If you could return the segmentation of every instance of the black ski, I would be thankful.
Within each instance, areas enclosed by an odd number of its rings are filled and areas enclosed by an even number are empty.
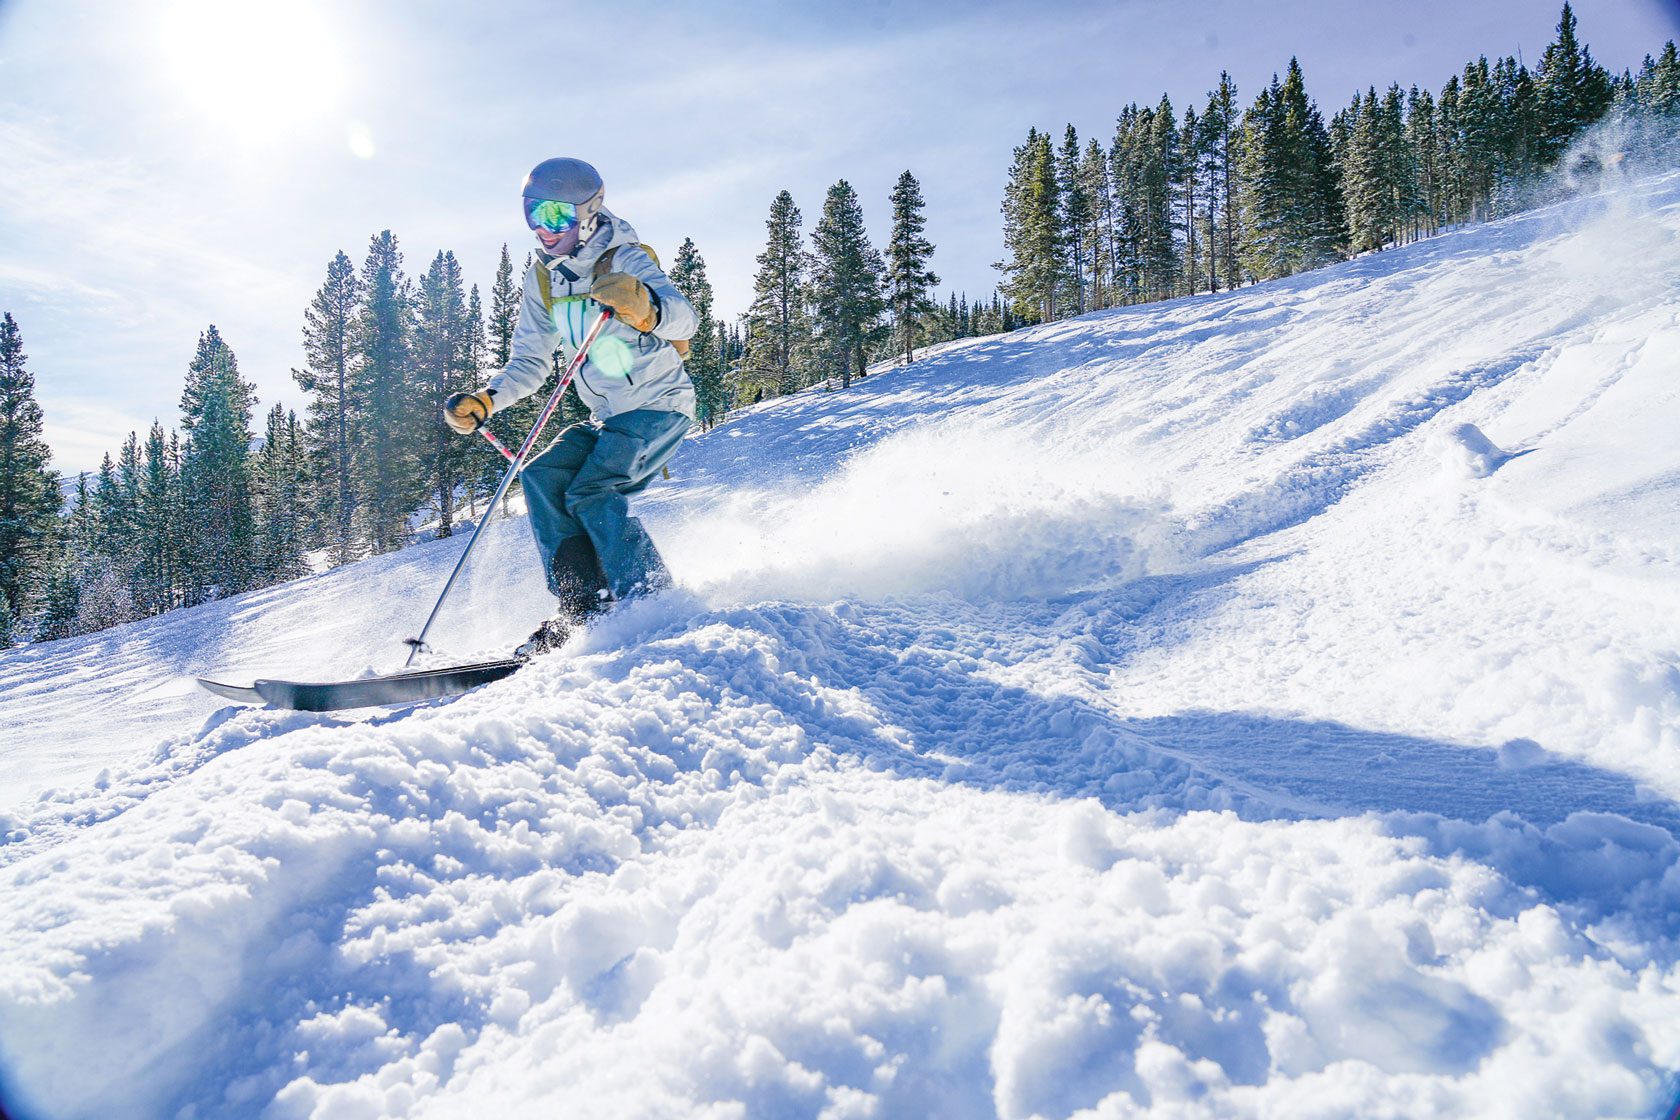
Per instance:
[[[270,705],[293,710],[319,712],[411,702],[456,695],[510,675],[525,663],[518,659],[506,659],[438,669],[420,670],[346,681],[316,683],[261,679],[246,687],[199,678],[199,682],[207,691],[242,703]]]

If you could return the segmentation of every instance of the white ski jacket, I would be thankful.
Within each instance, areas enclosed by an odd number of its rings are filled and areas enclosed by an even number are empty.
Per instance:
[[[538,390],[551,375],[556,348],[569,361],[603,307],[589,297],[596,263],[607,250],[617,247],[609,271],[630,274],[647,286],[656,305],[656,324],[645,334],[614,316],[597,337],[574,381],[581,398],[597,421],[639,409],[673,411],[695,419],[695,388],[671,340],[689,339],[698,324],[694,310],[640,244],[633,227],[602,208],[594,235],[570,257],[550,258],[541,252],[524,278],[522,306],[513,336],[509,363],[489,379],[497,410]],[[552,312],[545,306],[538,275],[539,268],[549,271]]]

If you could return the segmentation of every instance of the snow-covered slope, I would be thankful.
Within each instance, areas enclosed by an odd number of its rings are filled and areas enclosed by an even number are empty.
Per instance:
[[[453,701],[337,718],[225,707],[188,687],[191,673],[342,673],[395,666],[463,542],[448,541],[109,633],[1,654],[0,1093],[26,1117],[414,1117],[1643,1116],[1662,1108],[1680,1058],[1680,179],[1671,177],[1276,283],[947,345],[843,393],[779,400],[688,444],[669,482],[639,501],[682,583],[509,679]],[[457,655],[503,647],[545,611],[522,520],[498,522],[439,639]]]

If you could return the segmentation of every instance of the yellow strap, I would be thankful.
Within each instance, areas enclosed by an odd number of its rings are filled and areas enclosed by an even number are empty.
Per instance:
[[[545,308],[552,317],[555,300],[552,293],[551,277],[546,265],[538,264],[538,278],[539,292]],[[611,264],[619,246],[614,246],[607,249],[595,263],[592,274],[592,282],[598,280],[611,270]],[[681,357],[686,357],[689,352],[689,340],[668,340]],[[662,268],[658,257],[652,246],[642,243],[638,245],[648,255],[657,268]],[[566,299],[582,299],[587,297],[571,296]]]
[[[609,271],[612,259],[619,247],[615,246],[607,250],[597,262],[594,268],[593,279],[598,280]],[[683,359],[687,357],[690,347],[689,340],[681,339],[677,340],[667,340]],[[657,268],[662,268],[658,256],[651,246],[644,243],[638,245],[647,254]]]

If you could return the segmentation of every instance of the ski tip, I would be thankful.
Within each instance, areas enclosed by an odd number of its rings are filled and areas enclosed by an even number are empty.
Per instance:
[[[203,678],[197,678],[198,684],[207,691],[221,697],[243,703],[261,706],[267,703],[254,686],[245,686],[226,683]]]

